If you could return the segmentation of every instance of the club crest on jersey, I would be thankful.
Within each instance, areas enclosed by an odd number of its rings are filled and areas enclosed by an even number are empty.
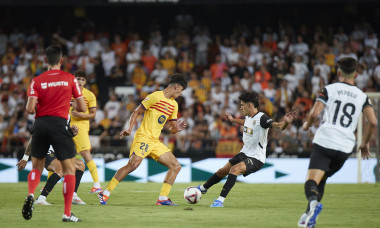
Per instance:
[[[248,134],[249,135],[253,135],[253,129],[249,128],[245,126],[244,127],[244,133]]]
[[[158,123],[161,124],[163,124],[165,122],[166,118],[166,116],[165,115],[161,115],[158,119]]]

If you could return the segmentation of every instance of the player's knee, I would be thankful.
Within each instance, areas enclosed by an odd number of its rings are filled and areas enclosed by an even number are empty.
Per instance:
[[[130,165],[130,169],[133,171],[139,167],[140,163],[141,162],[132,162]]]
[[[219,169],[216,173],[218,177],[222,177],[221,178],[225,177],[228,173],[229,172],[223,169]]]
[[[85,165],[82,160],[79,164],[78,162],[77,169],[78,170],[84,171],[85,169]]]
[[[176,172],[179,173],[181,169],[181,165],[178,163],[174,164],[170,169],[171,169]]]
[[[242,170],[238,167],[232,167],[229,172],[229,174],[231,174],[236,175],[236,176],[241,174],[242,172]]]

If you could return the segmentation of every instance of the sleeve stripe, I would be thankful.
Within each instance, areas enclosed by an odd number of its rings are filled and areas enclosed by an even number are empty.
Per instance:
[[[171,119],[168,121],[177,121],[177,119]]]
[[[145,110],[146,110],[145,106],[141,103],[140,104],[144,109]]]
[[[321,102],[325,105],[326,105],[326,103],[323,99],[319,98],[316,98],[316,101],[320,101]]]

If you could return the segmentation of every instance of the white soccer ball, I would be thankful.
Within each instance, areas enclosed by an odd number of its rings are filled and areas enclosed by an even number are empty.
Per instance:
[[[196,187],[188,187],[184,192],[184,198],[187,203],[191,204],[195,204],[199,202],[201,198],[202,194],[200,190]]]

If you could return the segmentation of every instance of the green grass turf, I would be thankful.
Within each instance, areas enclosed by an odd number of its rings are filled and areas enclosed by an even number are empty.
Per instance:
[[[7,184],[0,184],[1,199],[0,208],[0,227],[48,227],[52,228],[73,226],[78,227],[182,227],[195,227],[199,228],[208,227],[255,227],[259,228],[274,227],[297,227],[297,221],[306,208],[306,203],[302,184],[253,184],[237,183],[230,193],[225,202],[225,208],[208,208],[219,194],[223,184],[216,184],[201,200],[197,205],[190,205],[183,200],[183,190],[192,184],[175,184],[170,195],[171,199],[180,205],[176,207],[172,206],[156,206],[155,202],[161,187],[160,183],[145,183],[121,182],[111,195],[108,205],[100,205],[96,195],[87,193],[93,184],[87,183],[81,184],[78,195],[88,204],[83,206],[77,205],[72,205],[72,212],[84,221],[80,224],[65,224],[60,221],[63,213],[62,183],[58,184],[48,198],[48,202],[53,203],[52,206],[35,205],[32,219],[28,221],[24,220],[21,214],[21,210],[27,191],[27,183]],[[317,227],[366,227],[380,227],[380,184],[327,184],[323,201],[324,208],[319,217]],[[37,187],[38,191],[42,188],[44,181]],[[200,183],[192,183],[196,185]]]

